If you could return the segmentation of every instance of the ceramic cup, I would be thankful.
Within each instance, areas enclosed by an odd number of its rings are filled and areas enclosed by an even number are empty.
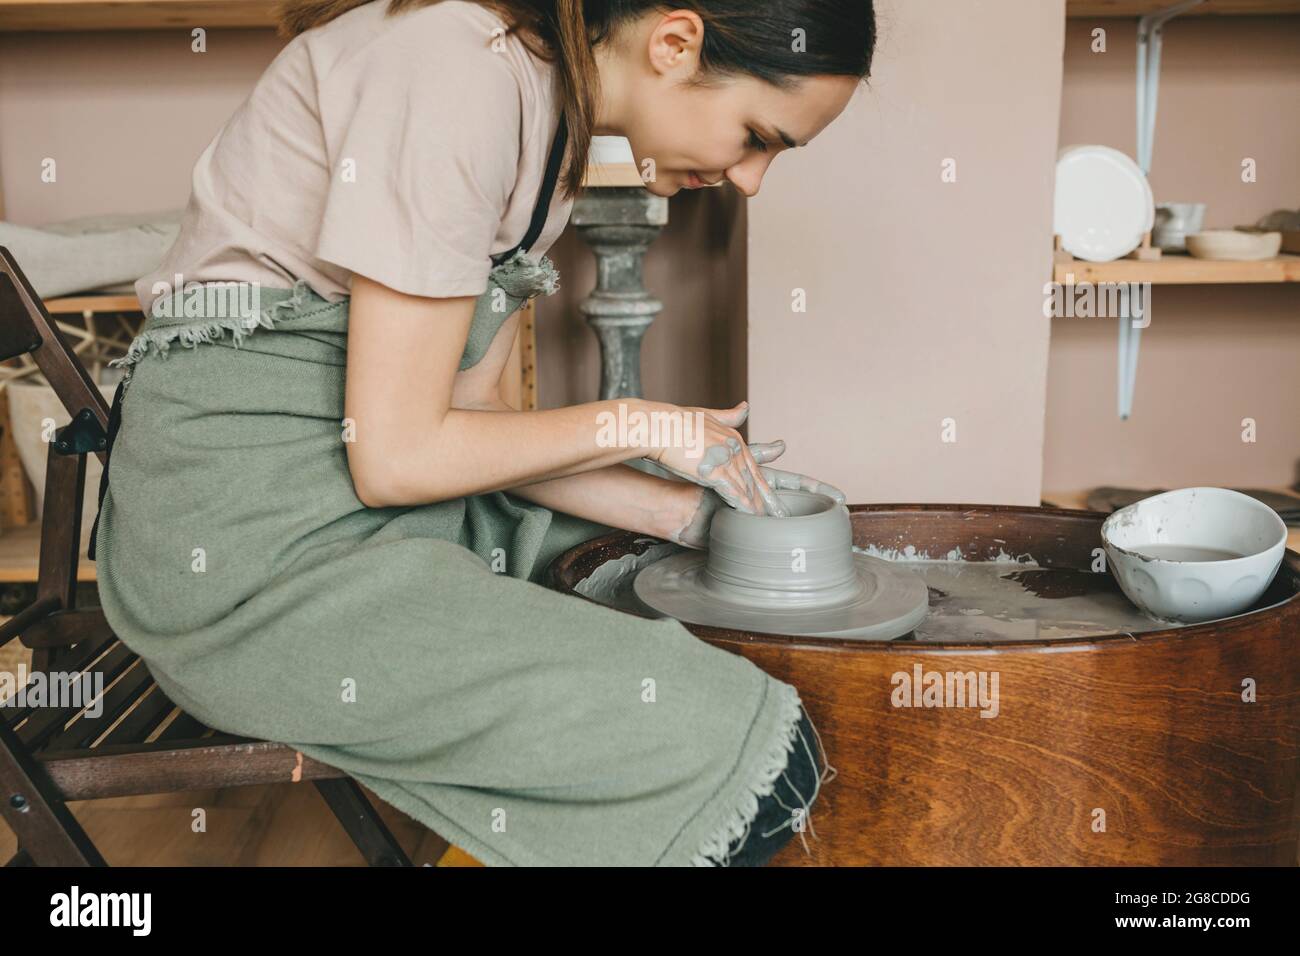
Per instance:
[[[1152,245],[1165,251],[1186,251],[1186,236],[1202,230],[1206,208],[1205,203],[1162,203],[1156,205],[1154,225],[1152,232]]]
[[[776,492],[791,513],[785,517],[751,515],[729,508],[719,510],[712,521],[707,561],[701,581],[703,587],[730,602],[742,601],[757,606],[785,608],[829,605],[854,599],[863,590],[854,559],[849,511],[827,496],[801,491]]]
[[[1264,594],[1279,569],[1287,539],[1287,526],[1273,509],[1254,498],[1229,489],[1200,487],[1168,492],[1148,498],[1115,512],[1104,522],[1101,533],[1110,568],[1125,595],[1145,613],[1165,621],[1197,623],[1235,615],[1248,609]]]

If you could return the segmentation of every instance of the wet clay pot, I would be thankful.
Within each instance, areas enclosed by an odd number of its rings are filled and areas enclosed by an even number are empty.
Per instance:
[[[973,640],[969,632],[873,641],[766,634],[688,624],[690,631],[797,687],[837,774],[814,805],[808,852],[794,839],[773,862],[788,865],[1296,865],[1300,821],[1300,555],[1287,551],[1274,583],[1253,610],[1229,619],[1173,628],[1150,622],[1147,629],[1055,639]],[[1054,601],[1076,601],[1089,588],[1117,590],[1108,572],[1094,573],[1103,513],[990,506],[880,505],[850,507],[854,545],[874,552],[961,556],[971,563],[1032,554],[1035,572],[1008,571],[1037,583],[1030,614],[1049,614]],[[594,570],[652,547],[643,537],[619,533],[590,541],[557,558],[549,571],[551,587],[572,594]],[[943,596],[931,590],[931,627]]]
[[[727,507],[718,511],[711,525],[708,551],[687,551],[662,559],[636,574],[634,593],[649,607],[684,622],[775,633],[888,640],[911,632],[928,611],[927,589],[923,579],[900,564],[853,552],[851,518],[846,508],[827,496],[803,491],[777,491],[789,514],[782,517],[748,514]]]

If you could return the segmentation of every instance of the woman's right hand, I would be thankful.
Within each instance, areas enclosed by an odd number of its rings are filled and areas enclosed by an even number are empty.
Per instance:
[[[683,426],[682,433],[687,438],[680,443],[656,448],[650,459],[672,474],[712,491],[726,504],[744,513],[786,516],[787,510],[775,494],[759,466],[781,455],[785,446],[780,442],[747,444],[737,430],[748,416],[749,403],[743,402],[731,409],[712,409],[693,407],[674,408],[674,412],[691,416],[689,428]]]

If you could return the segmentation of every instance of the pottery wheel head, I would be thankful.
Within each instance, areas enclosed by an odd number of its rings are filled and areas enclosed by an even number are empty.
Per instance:
[[[749,515],[729,508],[718,511],[711,526],[709,551],[676,554],[643,569],[632,584],[639,598],[656,611],[692,623],[782,634],[890,639],[910,632],[928,611],[928,591],[920,577],[906,568],[853,552],[849,510],[826,496],[800,491],[777,492],[790,513],[788,517]]]

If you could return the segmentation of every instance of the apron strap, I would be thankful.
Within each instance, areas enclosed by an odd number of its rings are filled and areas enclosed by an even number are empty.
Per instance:
[[[568,132],[565,114],[561,112],[549,155],[544,179],[537,203],[534,208],[528,229],[522,241],[509,250],[492,257],[495,266],[511,258],[519,249],[529,250],[536,241],[546,222],[552,197],[557,181],[567,142]]]
[[[89,536],[87,558],[94,561],[96,555],[97,533],[105,495],[108,485],[109,463],[114,442],[121,424],[121,406],[128,376],[124,375],[119,382],[111,405],[106,436],[105,456],[98,493],[98,510]]]

